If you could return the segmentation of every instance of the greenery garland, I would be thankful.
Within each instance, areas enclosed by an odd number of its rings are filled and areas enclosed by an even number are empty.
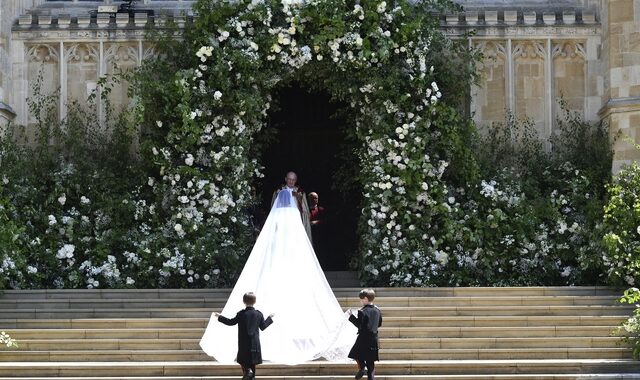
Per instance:
[[[417,285],[429,283],[429,275],[447,264],[438,258],[437,247],[445,237],[434,236],[430,231],[442,230],[439,226],[452,223],[444,174],[458,153],[469,154],[458,126],[467,127],[456,109],[442,101],[444,95],[435,78],[456,66],[441,69],[433,64],[439,62],[443,48],[448,42],[438,30],[438,19],[432,12],[454,6],[450,1],[309,1],[302,3],[271,1],[226,2],[201,0],[193,7],[197,17],[193,25],[187,29],[179,45],[169,39],[163,50],[167,56],[162,61],[149,64],[143,71],[139,85],[144,128],[151,137],[147,150],[157,168],[157,176],[149,179],[150,190],[163,200],[164,210],[170,214],[164,232],[177,241],[202,241],[219,257],[237,257],[238,252],[246,252],[248,220],[245,211],[251,201],[249,190],[253,181],[261,175],[255,152],[275,87],[292,80],[325,91],[348,107],[351,137],[357,142],[355,157],[360,170],[357,180],[364,196],[360,232],[364,264],[363,280],[370,283]],[[450,78],[468,82],[471,65],[464,63],[461,70]],[[168,81],[157,73],[176,73]],[[460,47],[450,44],[452,57]],[[181,256],[172,254],[168,260],[179,261]],[[459,141],[455,149],[450,149],[451,141]]]

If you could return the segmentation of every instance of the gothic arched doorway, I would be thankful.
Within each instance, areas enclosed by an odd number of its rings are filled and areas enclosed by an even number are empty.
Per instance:
[[[321,228],[314,228],[314,245],[319,260],[324,270],[346,270],[357,248],[357,225],[360,194],[356,191],[346,191],[340,182],[338,172],[344,167],[343,152],[345,148],[344,120],[334,116],[341,106],[331,102],[328,94],[308,91],[295,83],[279,88],[273,95],[275,105],[268,117],[268,134],[275,131],[262,155],[265,176],[258,191],[262,194],[262,206],[265,211],[269,209],[273,190],[283,183],[287,171],[295,171],[298,176],[298,183],[307,193],[316,192],[319,196],[319,204],[325,208],[325,219]]]

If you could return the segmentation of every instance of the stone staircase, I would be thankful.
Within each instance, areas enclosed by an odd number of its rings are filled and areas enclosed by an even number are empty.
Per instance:
[[[379,380],[417,379],[640,379],[640,363],[631,359],[631,350],[610,334],[633,310],[616,302],[620,292],[607,288],[585,287],[531,287],[527,288],[379,288],[376,301],[384,314],[384,325],[380,331],[382,351],[377,373]],[[239,379],[239,365],[220,365],[200,351],[198,343],[212,311],[220,311],[229,294],[229,289],[179,290],[52,290],[6,291],[0,295],[0,328],[20,341],[18,350],[0,350],[0,379],[137,379],[187,380],[206,379]],[[353,362],[337,363],[315,361],[298,367],[265,363],[258,368],[258,379],[351,379],[356,370]],[[357,288],[333,288],[343,307],[358,307]],[[338,281],[350,281],[345,276]]]

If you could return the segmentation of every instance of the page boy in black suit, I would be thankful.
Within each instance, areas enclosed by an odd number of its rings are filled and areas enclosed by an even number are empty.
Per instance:
[[[246,306],[246,308],[238,312],[234,318],[230,319],[223,316],[218,313],[213,313],[220,323],[230,326],[238,324],[238,351],[236,361],[242,366],[243,374],[243,380],[251,380],[255,378],[256,366],[262,363],[261,349],[259,335],[259,331],[265,329],[273,323],[273,314],[269,315],[267,319],[264,319],[263,314],[252,306],[256,303],[256,297],[254,293],[250,292],[243,295],[243,302]]]
[[[369,380],[373,380],[375,376],[375,361],[379,361],[378,350],[379,352],[378,329],[382,324],[382,316],[380,310],[372,303],[375,298],[375,292],[371,289],[363,289],[359,294],[360,301],[363,306],[357,313],[357,317],[349,310],[350,315],[349,319],[358,329],[358,335],[354,345],[349,353],[348,357],[357,360],[359,369],[354,378],[361,379],[366,372]]]

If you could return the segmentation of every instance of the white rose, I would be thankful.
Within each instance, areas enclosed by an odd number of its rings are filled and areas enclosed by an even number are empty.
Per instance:
[[[174,226],[174,230],[179,233],[183,230],[182,227],[182,225],[178,223]]]
[[[214,99],[216,100],[220,100],[222,96],[222,93],[219,91],[215,91],[214,94]]]
[[[192,154],[187,154],[187,157],[185,159],[185,164],[189,166],[192,166],[194,162],[194,158]]]
[[[126,280],[126,284],[129,285],[133,285],[135,283],[135,279],[134,281],[131,277],[127,277]]]
[[[63,207],[66,202],[66,196],[67,195],[63,194],[57,198],[58,202],[62,205],[63,205]]]
[[[82,203],[80,204],[88,204],[90,203],[90,199],[84,196],[81,196],[80,202]]]

